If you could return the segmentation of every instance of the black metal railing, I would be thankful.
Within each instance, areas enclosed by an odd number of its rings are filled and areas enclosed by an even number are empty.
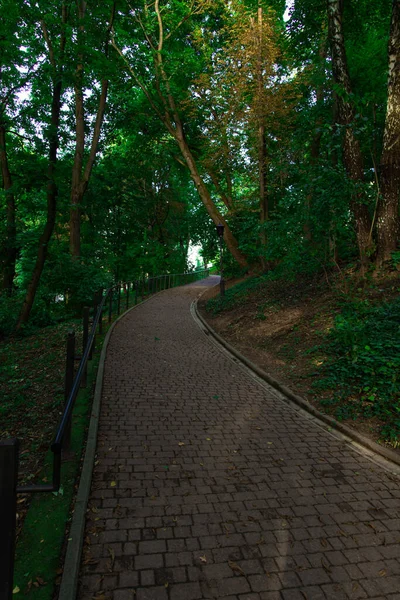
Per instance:
[[[18,486],[19,440],[15,439],[0,440],[0,600],[8,600],[12,599],[15,543],[17,493],[57,492],[60,490],[62,454],[70,450],[71,419],[76,399],[81,387],[86,385],[88,362],[92,357],[95,350],[97,332],[102,335],[104,312],[108,311],[108,323],[111,323],[113,313],[121,314],[122,294],[125,293],[125,310],[129,308],[131,294],[133,294],[135,306],[140,298],[144,299],[150,295],[170,288],[194,282],[208,276],[210,272],[206,269],[182,274],[169,274],[139,279],[133,282],[118,283],[104,292],[100,292],[95,296],[90,327],[90,307],[83,308],[83,333],[82,356],[75,356],[75,334],[72,330],[68,333],[67,342],[64,398],[65,402],[64,410],[51,449],[53,454],[52,481],[48,484],[33,484]],[[79,359],[78,369],[75,375],[75,363]]]

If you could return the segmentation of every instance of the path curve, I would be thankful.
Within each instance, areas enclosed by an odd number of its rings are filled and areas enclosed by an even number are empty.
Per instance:
[[[79,598],[105,600],[201,600],[210,598],[230,600],[253,600],[400,599],[400,480],[380,468],[279,400],[274,392],[263,387],[219,350],[196,325],[190,313],[190,303],[208,286],[215,284],[215,277],[162,293],[127,314],[115,327],[107,350],[97,454],[85,533],[85,545],[81,568]]]

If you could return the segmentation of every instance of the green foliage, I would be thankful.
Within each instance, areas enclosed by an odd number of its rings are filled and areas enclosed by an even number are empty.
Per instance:
[[[324,389],[335,390],[330,399],[322,401],[325,406],[334,406],[334,413],[337,419],[357,418],[358,416],[377,417],[383,424],[381,429],[382,437],[393,443],[399,441],[400,431],[400,299],[376,306],[366,302],[350,302],[345,304],[340,315],[336,317],[334,326],[321,348],[327,358],[320,370],[322,377],[315,385],[316,389]]]

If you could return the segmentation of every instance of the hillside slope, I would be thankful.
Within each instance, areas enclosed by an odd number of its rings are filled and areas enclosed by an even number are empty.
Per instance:
[[[400,303],[398,299],[399,277],[396,272],[383,281],[374,281],[362,286],[350,277],[330,282],[326,277],[300,278],[296,281],[275,280],[268,276],[252,278],[229,284],[225,299],[220,300],[218,287],[202,299],[199,306],[203,316],[220,335],[256,364],[321,410],[345,422],[349,426],[380,443],[396,448],[400,445],[400,385],[398,378],[400,363]]]

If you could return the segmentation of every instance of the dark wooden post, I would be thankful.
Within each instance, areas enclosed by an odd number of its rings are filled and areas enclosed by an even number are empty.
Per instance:
[[[75,333],[72,329],[68,333],[67,341],[66,360],[65,382],[64,399],[66,405],[72,389],[74,377],[75,346]],[[70,450],[71,432],[71,424],[72,414],[65,430],[64,441],[64,450],[68,451]]]
[[[0,440],[0,529],[1,533],[0,540],[0,600],[11,600],[13,595],[13,579],[15,546],[16,516],[16,493],[18,470],[18,459],[19,443],[17,439]]]

